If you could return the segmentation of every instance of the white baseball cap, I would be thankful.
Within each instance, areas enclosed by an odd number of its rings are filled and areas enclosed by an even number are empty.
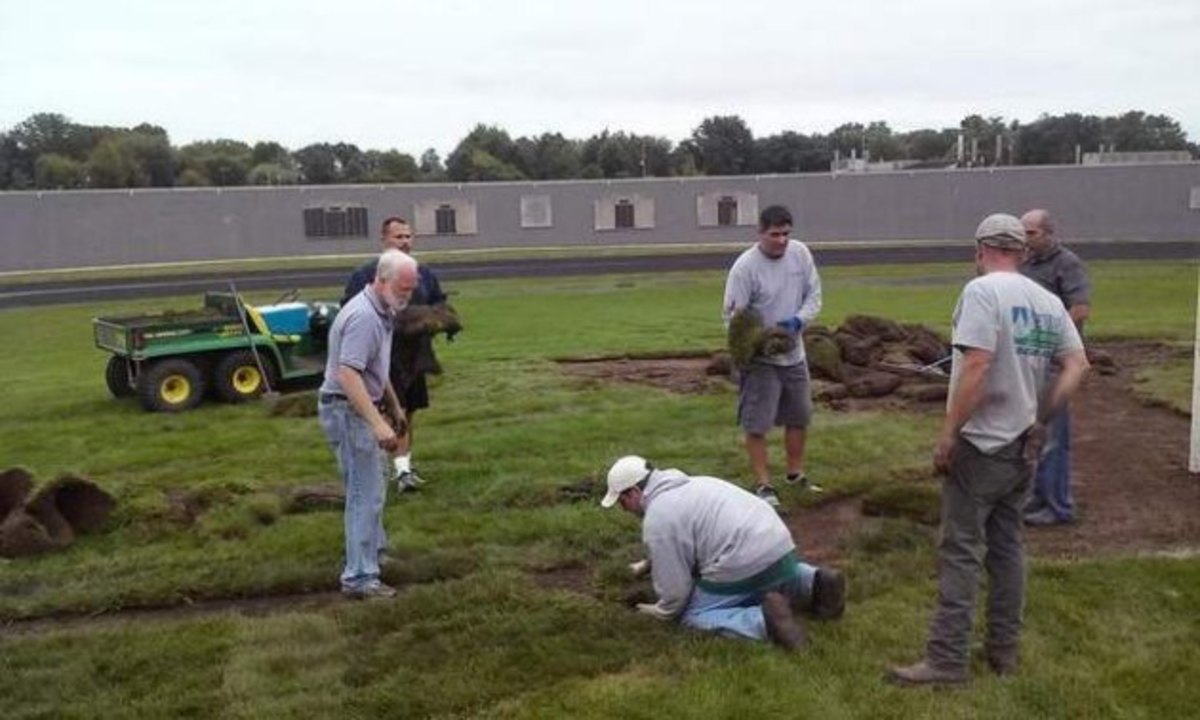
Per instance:
[[[653,469],[650,463],[642,457],[634,455],[629,455],[621,458],[614,463],[608,472],[607,481],[607,493],[600,503],[603,508],[610,508],[616,504],[620,495],[649,477]]]

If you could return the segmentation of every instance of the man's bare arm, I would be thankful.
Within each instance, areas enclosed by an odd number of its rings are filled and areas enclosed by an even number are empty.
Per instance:
[[[959,373],[957,383],[949,399],[946,413],[935,449],[934,462],[936,468],[944,472],[949,468],[950,453],[958,437],[959,432],[982,402],[985,391],[987,375],[994,357],[992,352],[976,348],[965,348],[961,355],[962,367]]]
[[[1044,424],[1066,405],[1070,397],[1074,394],[1090,367],[1084,349],[1079,349],[1059,356],[1060,370],[1039,411],[1038,421]]]
[[[1090,316],[1090,304],[1077,304],[1070,307],[1068,311],[1071,318],[1077,329],[1082,331],[1085,322]]]

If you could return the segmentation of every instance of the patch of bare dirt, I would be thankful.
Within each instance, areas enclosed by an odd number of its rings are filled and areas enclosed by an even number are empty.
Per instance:
[[[728,382],[727,377],[710,376],[706,370],[712,360],[708,355],[696,357],[613,358],[559,361],[563,368],[571,375],[605,382],[618,381],[650,386],[678,393],[694,394],[707,392]]]
[[[555,568],[529,574],[535,583],[535,584],[544,589],[553,590],[563,590],[579,594],[588,595],[593,594],[592,577],[592,572],[590,568],[578,566]]]
[[[846,543],[858,530],[865,520],[862,510],[862,499],[857,497],[835,499],[815,506],[791,510],[785,520],[796,542],[799,553],[807,563],[818,565],[835,564],[842,554]]]
[[[1190,420],[1173,411],[1150,404],[1133,393],[1133,378],[1139,369],[1177,357],[1186,350],[1148,342],[1096,343],[1102,358],[1073,403],[1072,475],[1079,520],[1072,525],[1049,528],[1029,528],[1026,535],[1032,554],[1054,557],[1079,557],[1179,550],[1200,547],[1200,477],[1187,471]],[[713,360],[705,357],[657,357],[563,363],[568,373],[601,380],[639,383],[677,392],[703,392],[716,383],[729,382],[724,375],[711,375]],[[805,555],[817,562],[836,559],[844,543],[863,523],[861,499],[838,499],[814,507],[794,509],[788,520]],[[825,403],[832,409],[942,412],[943,401],[893,395],[876,398],[838,398]],[[814,390],[823,382],[814,379]]]
[[[1190,419],[1170,410],[1145,404],[1132,390],[1134,374],[1143,366],[1160,363],[1178,355],[1181,350],[1152,343],[1108,343],[1101,345],[1116,361],[1113,374],[1092,373],[1072,405],[1072,477],[1078,520],[1071,525],[1048,528],[1030,528],[1026,536],[1033,553],[1054,556],[1080,556],[1126,554],[1200,547],[1200,475],[1189,474],[1187,467],[1190,436]]]

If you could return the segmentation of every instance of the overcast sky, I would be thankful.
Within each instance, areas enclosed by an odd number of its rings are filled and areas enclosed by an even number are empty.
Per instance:
[[[682,139],[707,115],[740,114],[758,136],[786,130],[827,132],[843,122],[885,120],[896,130],[954,126],[970,112],[1030,122],[1043,113],[1116,114],[1130,109],[1169,114],[1181,123],[1193,142],[1200,140],[1200,3],[1196,0],[1012,0],[982,4],[961,0],[911,0],[877,3],[812,0],[605,0],[599,3],[564,0],[393,0],[0,0],[0,129],[6,129],[36,112],[60,112],[78,123],[125,126],[147,121],[167,128],[175,145],[203,139],[276,140],[293,149],[317,141],[349,141],[365,148],[396,148],[415,155],[432,146],[444,156],[476,123],[498,124],[515,136],[555,130],[579,139],[608,128]]]

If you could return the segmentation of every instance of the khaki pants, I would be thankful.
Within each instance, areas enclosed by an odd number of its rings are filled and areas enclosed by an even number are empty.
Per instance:
[[[969,657],[969,647],[980,568],[985,567],[990,581],[987,602],[987,651],[990,657],[1016,658],[1024,600],[1025,568],[1022,528],[1022,513],[1030,483],[1031,469],[1023,454],[1025,439],[1022,437],[990,454],[984,454],[970,443],[960,438],[953,452],[949,475],[943,482],[939,552],[939,586],[938,605],[932,621],[926,657],[938,669],[955,670],[966,669]]]

